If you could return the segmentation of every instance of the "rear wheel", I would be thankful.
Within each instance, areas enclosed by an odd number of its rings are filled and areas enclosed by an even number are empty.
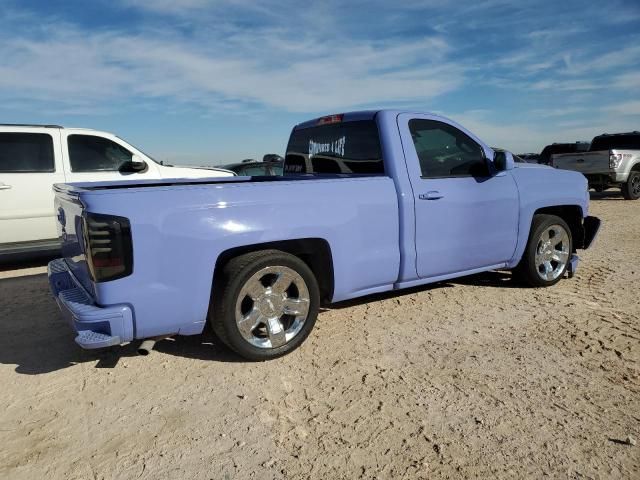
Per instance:
[[[630,172],[627,182],[623,184],[621,188],[624,198],[628,200],[635,200],[640,199],[640,171],[635,170]]]
[[[567,269],[573,248],[571,230],[563,219],[557,216],[540,214],[534,216],[528,243],[520,263],[515,271],[516,275],[527,284],[537,287],[544,287],[554,285],[562,278]]]
[[[237,353],[250,360],[268,360],[290,352],[302,344],[313,328],[318,314],[319,302],[319,289],[315,277],[307,264],[297,257],[277,250],[268,250],[242,255],[231,260],[225,265],[214,286],[214,303],[210,321],[216,336]]]

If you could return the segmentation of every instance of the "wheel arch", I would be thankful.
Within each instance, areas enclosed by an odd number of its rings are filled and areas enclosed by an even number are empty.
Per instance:
[[[558,206],[550,206],[540,208],[534,211],[531,221],[533,223],[533,217],[540,214],[553,215],[560,217],[567,223],[571,231],[573,246],[573,253],[579,248],[583,248],[585,240],[585,233],[583,223],[583,209],[578,205],[560,205]]]
[[[224,265],[233,258],[247,253],[264,250],[279,250],[297,257],[306,263],[316,277],[320,291],[321,303],[329,303],[333,297],[334,287],[334,276],[333,259],[330,244],[323,238],[303,238],[299,239],[266,242],[235,247],[223,251],[218,257],[215,264],[212,286],[212,294]]]

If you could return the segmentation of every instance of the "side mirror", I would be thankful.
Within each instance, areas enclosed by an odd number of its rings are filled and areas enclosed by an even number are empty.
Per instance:
[[[513,156],[510,152],[506,151],[494,151],[494,156],[493,161],[496,172],[500,172],[513,169],[515,164]]]
[[[147,163],[141,158],[136,155],[133,155],[131,160],[125,162],[120,166],[119,171],[122,173],[140,173],[145,172],[148,168]]]

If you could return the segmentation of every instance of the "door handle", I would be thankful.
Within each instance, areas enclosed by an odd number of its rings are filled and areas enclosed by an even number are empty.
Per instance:
[[[12,187],[11,185],[7,185],[3,183],[0,183],[0,190],[2,190],[11,189]]]
[[[577,163],[584,163],[584,159],[582,158],[581,158],[577,160]]]
[[[442,194],[438,191],[429,191],[429,192],[421,194],[419,194],[419,199],[424,200],[435,200],[443,198],[444,195]]]

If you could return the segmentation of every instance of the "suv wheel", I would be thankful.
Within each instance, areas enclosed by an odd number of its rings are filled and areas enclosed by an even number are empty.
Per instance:
[[[628,200],[636,200],[640,198],[640,171],[634,170],[630,172],[627,182],[621,186],[623,197]]]

